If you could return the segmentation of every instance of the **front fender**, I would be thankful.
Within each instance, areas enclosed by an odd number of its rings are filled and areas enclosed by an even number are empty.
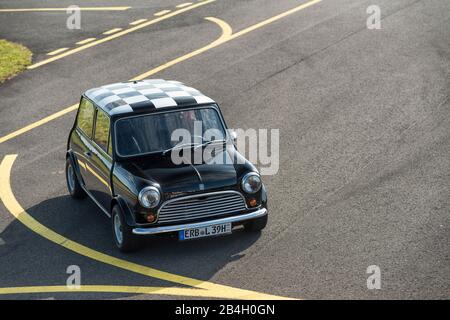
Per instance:
[[[264,184],[263,183],[261,190],[261,203],[263,207],[267,209],[267,194],[266,189]]]
[[[125,217],[125,220],[127,224],[131,227],[135,227],[136,226],[136,222],[132,211],[129,207],[125,200],[120,196],[115,196],[112,200],[111,207],[112,209],[114,205],[119,205]]]

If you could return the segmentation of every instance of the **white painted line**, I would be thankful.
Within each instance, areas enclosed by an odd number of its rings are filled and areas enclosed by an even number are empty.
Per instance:
[[[117,32],[122,30],[122,28],[116,28],[109,30],[103,33],[105,35],[109,35]]]
[[[63,53],[49,58],[31,65],[26,68],[29,69],[34,69],[44,65],[74,54],[95,46],[112,40],[143,28],[160,22],[194,9],[214,2],[217,0],[203,0],[203,1],[192,5],[188,7],[177,10],[161,17],[155,18],[141,24],[129,28],[89,43],[85,45],[69,50]]]
[[[97,39],[95,38],[87,38],[87,39],[80,41],[75,44],[79,45],[82,45],[93,41]]]
[[[136,25],[144,22],[148,20],[146,19],[141,19],[134,21],[129,24],[131,25]]]
[[[18,8],[16,9],[0,9],[0,12],[34,12],[53,11],[67,11],[67,8]],[[130,9],[132,7],[80,7],[79,9],[82,11],[122,11]]]
[[[176,6],[176,8],[182,8],[188,6],[192,4],[192,2],[185,2],[187,3],[183,3]]]
[[[64,51],[68,50],[70,48],[61,48],[56,50],[55,50],[51,52],[47,53],[47,55],[55,55]]]
[[[160,11],[154,14],[154,16],[161,16],[166,14],[172,11],[170,10],[163,10],[161,11]]]

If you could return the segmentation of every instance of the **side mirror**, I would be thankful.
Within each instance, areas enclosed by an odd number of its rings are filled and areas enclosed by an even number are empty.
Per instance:
[[[236,131],[231,131],[230,129],[230,136],[234,144],[236,144],[237,139],[237,135]]]

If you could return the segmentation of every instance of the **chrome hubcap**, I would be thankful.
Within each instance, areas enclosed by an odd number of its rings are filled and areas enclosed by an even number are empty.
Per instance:
[[[75,182],[74,171],[71,165],[69,165],[67,171],[67,179],[70,193],[71,191],[72,193],[75,187]]]
[[[122,230],[122,226],[120,218],[117,214],[114,217],[114,231],[116,239],[119,244],[122,244],[123,239]]]

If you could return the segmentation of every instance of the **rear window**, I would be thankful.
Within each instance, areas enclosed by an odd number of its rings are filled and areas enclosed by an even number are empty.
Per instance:
[[[82,98],[79,108],[77,119],[77,127],[89,137],[91,137],[92,133],[93,123],[94,111],[94,107],[92,103],[84,98]]]

